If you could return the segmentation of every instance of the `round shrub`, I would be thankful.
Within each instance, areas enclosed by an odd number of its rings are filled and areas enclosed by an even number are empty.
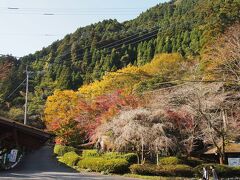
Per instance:
[[[62,162],[71,167],[75,166],[75,164],[76,166],[80,158],[76,152],[68,152],[67,154],[66,152],[60,160]]]
[[[194,174],[192,169],[190,166],[184,165],[162,165],[160,166],[147,164],[141,165],[133,164],[135,165],[130,166],[130,171],[135,174],[143,175],[160,176],[171,176],[188,177],[193,177]]]
[[[105,159],[124,159],[128,161],[130,165],[131,164],[137,163],[138,159],[137,154],[133,153],[129,153],[125,154],[116,152],[109,152],[104,154],[101,156]]]
[[[106,159],[99,157],[97,158],[85,158],[78,162],[78,167],[80,168],[87,169],[91,169],[92,171],[101,172],[117,173],[121,174],[127,172],[128,170],[129,165],[127,161],[124,159]]]
[[[72,147],[68,146],[59,145],[55,145],[54,150],[54,154],[56,154],[58,156],[63,156],[65,153],[73,151],[76,151],[76,149]]]
[[[145,164],[144,165],[138,164],[134,164],[129,167],[131,168],[129,168],[132,174],[145,175],[151,175],[153,176],[157,174],[155,165]]]
[[[192,168],[191,167],[187,165],[178,164],[176,165],[169,165],[161,166],[160,169],[162,168],[164,169],[164,173],[166,173],[166,176],[170,176],[174,175],[172,176],[188,177],[193,177],[194,173]]]
[[[83,150],[82,155],[83,158],[88,157],[99,157],[100,155],[97,150]]]
[[[212,164],[204,164],[200,165],[194,168],[194,172],[196,176],[201,177],[203,169],[204,166],[207,170],[208,168],[209,173],[211,174],[210,166],[213,166],[218,176],[223,177],[240,177],[240,168],[227,166],[228,165]]]
[[[133,164],[138,162],[138,158],[137,154],[133,153],[129,153],[124,155],[124,159],[125,159],[130,163],[128,164]]]
[[[199,165],[204,164],[204,161],[200,159],[193,157],[188,157],[190,158],[182,159],[183,163],[192,167],[195,167]]]
[[[159,164],[162,165],[174,165],[181,164],[184,162],[182,160],[176,157],[162,157],[164,158],[160,158]]]

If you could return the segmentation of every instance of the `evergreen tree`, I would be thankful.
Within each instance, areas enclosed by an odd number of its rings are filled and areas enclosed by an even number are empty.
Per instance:
[[[172,46],[171,41],[169,37],[167,37],[165,41],[165,44],[163,48],[163,52],[168,53],[172,52]]]
[[[88,49],[86,49],[84,53],[82,64],[82,71],[85,72],[86,72],[87,68],[90,63],[90,59],[91,57],[89,55]]]
[[[71,77],[71,73],[70,69],[66,67],[67,68],[64,68],[61,72],[60,76],[57,81],[57,88],[62,90],[66,89],[70,89],[72,88],[72,84],[71,79],[72,79]]]
[[[182,47],[183,51],[187,54],[189,53],[190,37],[189,31],[185,31],[183,35]]]
[[[79,44],[76,42],[74,42],[71,47],[71,58],[73,63],[77,63],[79,58],[79,54],[78,53],[80,49]]]

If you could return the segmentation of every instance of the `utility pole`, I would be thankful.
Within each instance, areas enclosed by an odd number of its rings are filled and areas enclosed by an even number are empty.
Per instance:
[[[28,106],[27,107],[28,99],[28,91],[29,81],[29,77],[28,66],[26,66],[26,87],[25,102],[25,106],[24,121],[25,126],[27,123],[27,112],[28,108],[27,110]]]

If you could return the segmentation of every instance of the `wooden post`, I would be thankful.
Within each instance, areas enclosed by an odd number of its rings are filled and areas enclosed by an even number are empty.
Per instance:
[[[144,145],[143,136],[141,136],[141,141],[142,149],[141,147],[142,152],[141,157],[141,163],[145,162],[144,161]]]
[[[16,129],[14,129],[13,132],[14,136],[14,140],[17,147],[18,149],[20,147],[19,142],[18,133]]]

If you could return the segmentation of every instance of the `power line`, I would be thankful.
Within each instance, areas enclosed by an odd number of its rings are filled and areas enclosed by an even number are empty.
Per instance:
[[[158,30],[156,26],[154,29],[149,32],[137,37],[132,38],[132,37],[137,35],[138,34],[132,35],[130,36],[109,44],[105,45],[102,46],[97,48],[99,50],[106,48],[109,49],[106,53],[105,51],[106,54],[110,53],[112,48],[119,47],[115,49],[117,51],[123,48],[118,46],[126,45],[127,46],[136,44],[136,43],[144,41],[156,36],[158,32]],[[84,52],[77,56],[75,57],[78,59],[83,59],[84,55]],[[60,58],[72,54],[69,52],[61,56],[60,56],[56,58]],[[49,64],[58,64],[62,65],[62,63],[57,62],[53,62]],[[46,60],[42,60],[38,59],[37,61],[39,62],[39,61],[43,62],[47,62]],[[69,59],[62,59],[65,61],[72,60],[72,58],[67,58]],[[92,57],[92,55],[88,55],[86,58],[88,59]],[[89,46],[83,49],[84,50],[89,48],[92,46]],[[131,39],[127,40],[125,40],[129,38]],[[114,45],[113,45],[114,43],[116,44]],[[139,34],[142,32],[138,33]],[[119,43],[115,43],[117,42]],[[140,40],[137,40],[138,39]],[[124,42],[121,42],[122,41]]]
[[[80,16],[95,15],[93,16],[100,15],[135,15],[147,9],[149,7],[135,8],[137,7],[131,8],[127,7],[111,8],[104,7],[96,8],[32,8],[16,7],[12,6],[14,7],[0,7],[1,11],[0,13],[3,14],[20,15],[18,14],[34,15],[53,16],[65,16],[63,15],[70,16]]]
[[[138,15],[139,13],[140,12],[132,13],[133,12],[129,13],[105,13],[107,12],[103,13],[44,13],[46,12],[40,13],[32,13],[16,12],[0,12],[0,14],[17,15],[33,15],[50,16],[100,16],[98,15],[105,16],[110,16],[108,15],[116,16],[120,16],[127,15],[125,16],[132,15]]]
[[[119,40],[117,40],[114,42],[104,45],[103,45],[99,47],[97,47],[97,49],[101,49],[108,48],[115,44],[116,45],[120,43],[122,44],[122,41],[124,41],[130,38],[132,38],[139,35],[145,31],[149,31],[145,34],[147,35],[149,32],[157,30],[158,27],[159,29],[159,26],[156,26],[152,28],[148,30],[148,29],[143,30],[143,32],[138,32],[123,38]],[[104,42],[108,42],[106,39],[105,41],[101,41],[96,43],[96,45],[106,43]],[[65,56],[70,54],[70,52],[68,52],[60,56],[61,57]],[[88,47],[84,47],[82,50],[88,49],[92,47],[90,46],[86,46]],[[82,55],[80,56],[82,59],[83,54],[82,52]]]
[[[26,78],[25,77],[24,81],[23,81],[17,86],[18,87],[14,89],[11,94],[6,97],[6,99],[10,98],[21,86],[24,82],[25,84],[25,81],[28,79]]]
[[[124,44],[124,43],[128,43],[139,38],[145,37],[146,36],[152,33],[157,33],[159,29],[159,26],[156,26],[148,30],[146,29],[140,32],[135,33],[129,36],[123,38],[114,42],[104,45],[97,47],[97,49],[112,48],[117,47]],[[71,52],[68,52],[62,55],[57,57],[57,58],[61,58],[63,57],[71,54]],[[84,52],[79,55],[75,57],[78,58],[80,58],[79,59],[84,57]],[[101,41],[96,43],[96,45],[101,44],[105,42],[107,42],[107,40],[105,41]],[[82,49],[83,50],[91,48],[91,46],[87,46]],[[62,63],[54,62],[50,63],[53,64],[58,64],[62,65]],[[43,61],[47,62],[46,60],[42,60],[38,59],[35,60],[44,62]],[[73,59],[71,58],[69,59],[63,59],[66,61]],[[91,55],[90,55],[86,58],[91,58]],[[144,31],[148,31],[147,33],[143,33]],[[142,32],[143,34],[140,36],[139,36]],[[7,55],[1,54],[0,55],[2,55],[6,56]],[[135,43],[139,42],[140,41],[136,41]],[[17,57],[15,58],[19,58],[21,57]],[[128,45],[130,44],[125,44]],[[122,48],[117,48],[120,49]],[[139,37],[136,37],[137,36]],[[133,43],[134,45],[134,42]]]
[[[186,85],[192,83],[212,83],[217,82],[221,83],[220,82],[224,83],[229,82],[233,82],[237,83],[239,81],[234,81],[230,80],[232,81],[220,80],[208,80],[210,81],[206,80],[204,81],[198,80],[177,80],[173,81],[168,81],[161,83],[157,83],[154,85],[163,85],[173,83],[182,82],[181,84],[177,84],[172,86],[161,88],[149,91],[146,91],[139,93],[143,95],[152,93],[156,92],[160,92],[168,89],[172,89]]]
[[[53,34],[49,33],[43,34],[32,34],[18,33],[0,33],[0,36],[32,36],[36,37],[34,36],[39,37],[43,37],[41,36],[49,37],[53,37],[62,36],[65,34]]]
[[[116,51],[121,49],[123,48],[118,46],[126,45],[127,46],[136,44],[136,43],[144,41],[156,36],[158,32],[157,33],[155,29],[154,31],[154,34],[152,34],[153,32],[148,33],[143,35],[139,37],[134,38],[123,42],[121,43],[119,43],[113,46],[107,47],[107,49],[110,49],[105,53],[107,54],[109,53],[111,49],[115,48],[117,49],[115,49]],[[82,58],[84,57],[83,53],[80,57],[77,58]],[[86,58],[88,59],[92,56],[90,55]],[[135,40],[139,38],[143,38],[144,39]],[[104,47],[103,47],[99,49],[104,49]],[[117,48],[115,47],[119,47]],[[133,41],[134,40],[136,41]]]
[[[96,49],[102,49],[106,48],[110,49],[106,52],[105,53],[107,54],[112,51],[111,50],[110,48],[112,48],[119,47],[115,49],[117,51],[123,48],[118,46],[127,45],[125,46],[136,44],[136,43],[144,41],[156,36],[158,32],[159,28],[158,26],[151,29],[150,28],[150,32],[144,33],[141,36],[137,36],[138,35],[139,35],[143,32],[139,32],[124,38],[108,44],[106,45],[101,46]],[[81,59],[84,57],[84,51],[83,53],[77,56],[76,57],[76,58]],[[69,52],[65,54],[57,57],[58,58],[60,58],[72,54]],[[49,64],[56,64],[63,65],[64,62],[53,62]],[[37,61],[37,59],[33,62],[37,62],[36,63],[40,61],[43,62],[47,62],[46,60],[42,60],[38,59]],[[69,59],[62,59],[65,61],[72,60],[72,58],[67,58]],[[92,55],[90,55],[86,57],[88,59],[92,57]],[[90,46],[86,47],[82,50],[92,47]],[[98,43],[98,44],[103,42],[102,41]],[[6,56],[8,55],[3,55]],[[20,57],[15,57],[18,58]],[[136,35],[137,37],[135,37]]]
[[[127,41],[127,44],[121,43],[123,44],[119,44],[119,46],[122,45],[126,45],[127,46],[136,44],[143,41],[147,40],[151,38],[156,37],[157,33],[152,35],[151,35],[139,40],[132,42],[129,41],[131,40]],[[109,48],[108,47],[109,50],[105,53],[107,54],[111,52],[111,49]],[[115,49],[117,51],[123,48],[121,47]],[[86,58],[88,59],[92,56],[90,55]],[[114,48],[113,46],[112,48],[113,50]],[[85,56],[80,57],[82,58]]]
[[[150,29],[146,29],[140,32],[136,33],[133,34],[116,41],[108,44],[103,45],[99,47],[96,48],[99,49],[103,49],[109,47],[110,47],[115,44],[119,46],[121,42],[126,40],[130,38],[134,38],[135,39],[134,37],[138,35],[139,35],[145,31],[149,31],[141,36],[147,35],[152,32],[158,30],[158,28],[160,27],[156,26]],[[64,58],[62,57],[72,54],[69,51],[68,52],[62,55],[57,57],[58,58]],[[96,43],[96,45],[101,44],[107,42],[107,40],[103,41],[101,41]],[[84,52],[82,53],[75,58],[83,58],[84,54]],[[84,51],[86,49],[92,48],[90,47],[92,46],[88,46],[81,49]],[[53,63],[50,64],[58,64],[62,65],[62,63],[53,62]],[[1,54],[0,55],[5,56],[10,56],[12,55]],[[13,56],[17,58],[18,59],[22,57],[19,57]],[[42,61],[44,60],[39,60],[35,59],[38,61]],[[66,61],[68,60],[72,60],[70,59],[65,59]],[[90,58],[90,57],[91,56],[87,57]],[[138,38],[140,37],[135,37]],[[45,62],[47,62],[46,60]]]
[[[129,42],[133,40],[135,40],[141,37],[145,37],[144,36],[149,34],[158,32],[159,31],[158,27],[156,27],[152,29],[151,32],[146,33],[148,34],[142,35],[140,37],[136,37],[132,39],[128,40],[128,37],[118,41],[111,43],[104,47],[105,48],[113,48],[117,46],[122,45]],[[138,35],[140,34],[139,32]],[[122,43],[120,42],[123,41]]]
[[[53,10],[70,11],[89,10],[87,11],[91,10],[97,11],[100,10],[141,10],[149,8],[147,7],[104,7],[88,8],[90,7],[82,8],[38,8],[30,7],[28,8],[24,7],[11,6],[7,7],[0,7],[0,9],[13,10],[42,10],[40,11],[47,10]]]

